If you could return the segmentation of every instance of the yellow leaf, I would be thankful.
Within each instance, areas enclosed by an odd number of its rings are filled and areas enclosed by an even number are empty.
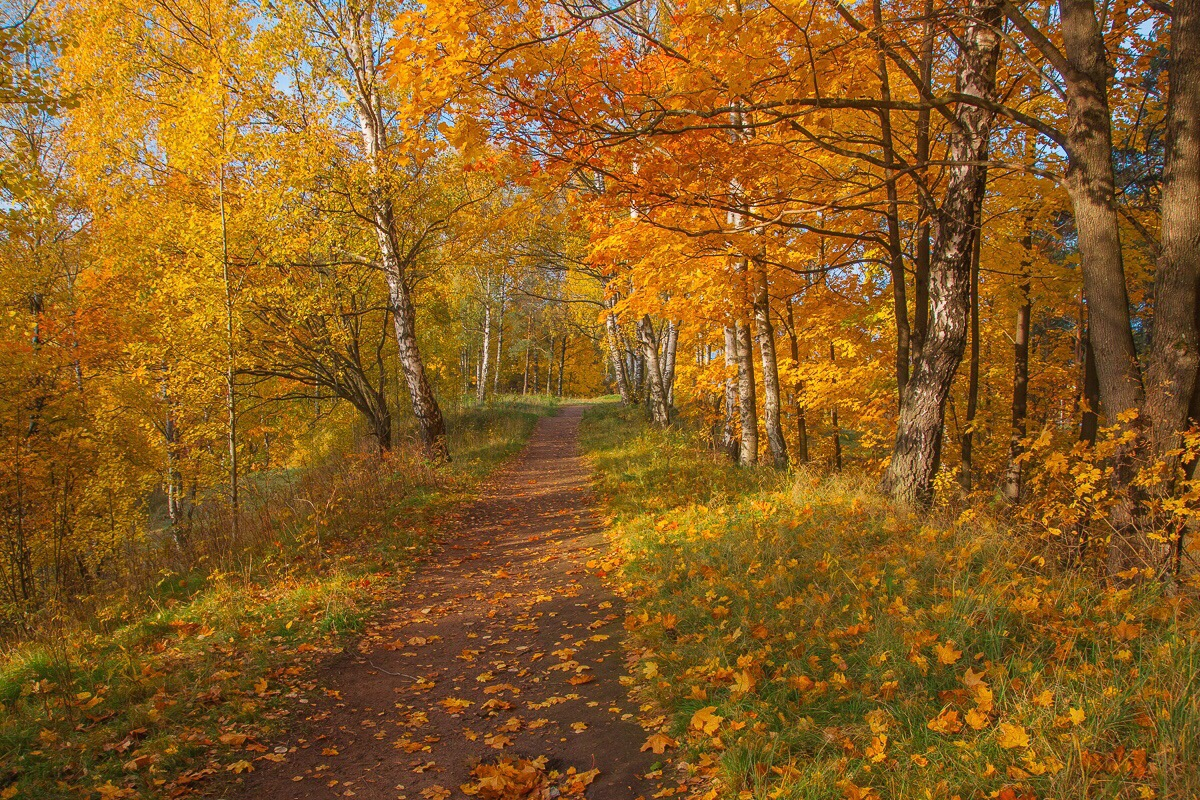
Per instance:
[[[963,675],[962,681],[965,686],[972,689],[979,685],[986,685],[983,679],[984,673],[980,672],[976,672],[969,667]]]
[[[997,743],[1002,747],[1008,749],[1022,748],[1029,746],[1029,737],[1024,727],[1010,723],[1004,722],[999,725],[998,730]]]
[[[941,643],[934,645],[933,650],[937,658],[938,663],[945,665],[951,665],[958,661],[962,655],[962,651],[955,649],[953,641],[948,641],[945,643]]]
[[[874,737],[870,745],[866,748],[864,753],[867,758],[874,763],[878,763],[882,761],[886,758],[886,750],[888,739],[887,734],[881,734]]]
[[[980,684],[974,688],[973,693],[976,704],[981,712],[988,713],[992,711],[994,706],[994,695],[991,689],[985,684]]]
[[[733,692],[737,694],[747,694],[754,689],[755,681],[749,670],[744,669],[734,674]]]
[[[254,769],[253,765],[247,760],[239,760],[226,766],[226,770],[236,774],[240,774],[246,772],[252,772]]]
[[[1077,726],[1084,722],[1086,718],[1086,714],[1082,709],[1070,708],[1068,712],[1068,715],[1072,724]]]
[[[707,706],[698,710],[694,713],[690,723],[690,727],[708,735],[714,735],[719,727],[723,717],[715,714],[716,706]]]
[[[1054,702],[1054,694],[1049,690],[1045,690],[1034,697],[1032,700],[1033,705],[1043,708],[1048,708],[1052,706]]]
[[[975,730],[981,730],[989,724],[989,718],[977,708],[973,708],[966,713],[965,720],[968,725]]]
[[[678,744],[674,739],[662,733],[655,733],[649,737],[640,749],[641,752],[651,751],[655,754],[663,754],[667,748],[674,747]]]
[[[956,710],[948,709],[944,709],[937,717],[927,722],[927,728],[935,732],[946,734],[956,733],[962,729],[962,723]]]
[[[1138,637],[1141,632],[1141,627],[1139,624],[1122,621],[1122,622],[1113,627],[1113,633],[1120,641],[1129,641]]]

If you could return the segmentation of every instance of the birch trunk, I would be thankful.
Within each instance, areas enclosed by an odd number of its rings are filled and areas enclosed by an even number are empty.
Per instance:
[[[490,303],[484,302],[483,337],[481,352],[480,372],[476,392],[476,399],[479,404],[484,403],[489,376],[491,345],[491,328],[492,318]]]
[[[663,350],[663,379],[666,401],[668,408],[673,407],[676,357],[678,341],[679,323],[673,320],[668,321]]]
[[[371,175],[368,204],[390,297],[401,368],[404,374],[420,439],[426,456],[436,461],[446,461],[450,458],[444,419],[426,372],[418,343],[416,329],[416,311],[407,282],[405,259],[397,242],[394,207],[386,189],[382,160],[387,146],[386,131],[378,88],[379,75],[370,44],[371,13],[363,9],[353,17],[352,28],[343,39],[355,80],[352,85],[355,92],[353,99]]]
[[[563,398],[563,390],[565,362],[569,338],[564,333],[562,340],[559,362],[557,384],[557,397]]]
[[[493,384],[493,393],[498,394],[500,390],[500,384],[503,362],[504,321],[506,306],[506,298],[502,282],[502,287],[496,323],[496,340],[497,338]]]
[[[945,196],[938,214],[938,230],[930,273],[930,315],[927,336],[901,402],[894,452],[883,481],[885,490],[900,502],[927,506],[932,500],[932,490],[943,430],[945,401],[965,348],[969,306],[971,246],[975,221],[974,214],[981,185],[979,178],[993,114],[977,107],[961,103],[956,113],[958,124],[952,131],[948,151],[950,165]],[[967,27],[963,38],[959,81],[961,93],[991,100],[994,93],[999,40],[997,29],[999,6],[997,0],[969,0]]]
[[[753,342],[750,325],[739,320],[735,323],[736,357],[738,380],[739,415],[741,421],[739,455],[739,463],[745,466],[757,465],[758,452],[757,401],[753,357]]]
[[[645,364],[649,409],[652,421],[656,426],[667,426],[670,421],[662,375],[662,367],[658,353],[659,345],[650,316],[645,314],[637,323],[637,331]]]
[[[739,439],[737,433],[736,420],[738,404],[737,365],[737,348],[736,329],[732,326],[724,326],[724,359],[726,374],[724,385],[724,417],[723,440],[724,448],[732,461],[739,462]]]
[[[622,404],[627,406],[633,404],[633,397],[630,386],[630,381],[625,359],[621,351],[619,337],[619,327],[615,314],[611,313],[606,314],[605,325],[605,333],[609,354]]]
[[[786,469],[788,465],[787,447],[783,432],[781,417],[780,386],[774,329],[770,316],[768,281],[765,270],[760,265],[755,271],[755,291],[753,307],[763,371],[764,425],[773,466],[779,469]]]

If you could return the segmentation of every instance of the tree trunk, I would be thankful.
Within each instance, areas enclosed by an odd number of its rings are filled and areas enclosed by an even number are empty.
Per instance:
[[[483,333],[483,339],[481,351],[481,359],[479,371],[479,378],[476,391],[476,399],[479,404],[483,403],[485,399],[488,380],[490,376],[489,371],[490,364],[492,315],[490,303],[485,301],[484,306]]]
[[[529,394],[529,351],[533,349],[533,343],[526,341],[526,366],[524,366],[524,374],[521,380],[521,396],[523,397]]]
[[[979,277],[982,246],[982,208],[986,190],[987,171],[985,165],[980,172],[980,187],[975,214],[975,227],[971,261],[970,288],[970,331],[968,389],[965,424],[961,436],[961,459],[960,482],[965,493],[973,489],[973,460],[974,428],[978,405],[980,344],[979,339]]]
[[[930,108],[921,108],[917,114],[915,141],[915,158],[920,185],[924,190],[919,192],[916,246],[916,256],[914,262],[914,311],[912,319],[911,356],[913,365],[920,358],[926,338],[929,319],[932,219],[934,215],[927,194],[932,190],[927,181],[930,152]],[[924,32],[922,37],[920,61],[920,78],[927,94],[932,94],[932,81],[936,31],[935,6],[933,0],[926,0],[924,11]]]
[[[236,345],[234,319],[234,294],[228,247],[227,213],[224,186],[224,162],[219,167],[219,206],[223,280],[224,284],[227,357],[226,363],[227,447],[229,466],[231,528],[230,532],[231,542],[237,543],[239,537],[240,515],[238,441],[238,403],[236,379]],[[221,129],[222,151],[224,153],[225,126],[223,117]],[[221,111],[224,115],[224,104]]]
[[[781,419],[780,384],[774,330],[770,315],[768,281],[765,268],[756,264],[755,275],[755,289],[753,306],[763,370],[764,424],[773,466],[785,470],[788,466],[788,457]]]
[[[539,393],[539,369],[540,351],[534,346],[532,356],[532,364],[530,377],[531,389],[531,394],[536,395]]]
[[[1002,488],[1003,495],[1009,502],[1016,503],[1021,500],[1023,467],[1021,459],[1024,453],[1024,441],[1027,435],[1029,342],[1031,321],[1031,271],[1033,259],[1032,216],[1028,213],[1025,219],[1025,234],[1021,242],[1024,252],[1018,284],[1018,291],[1020,298],[1014,335],[1013,391],[1011,411],[1011,426],[1009,456]]]
[[[652,321],[648,315],[644,315],[637,323],[637,331],[645,363],[649,409],[652,421],[655,425],[666,426],[670,421],[658,350],[658,338],[655,334]]]
[[[887,201],[886,211],[888,263],[892,286],[894,322],[896,333],[895,369],[897,384],[897,404],[902,396],[909,378],[910,367],[911,329],[908,314],[903,248],[901,238],[896,170],[890,166],[897,163],[893,139],[891,110],[885,106],[891,102],[888,59],[883,47],[879,45],[877,55],[877,66],[880,82],[880,97],[885,105],[879,112],[883,158],[888,166],[885,182]],[[873,0],[872,6],[875,29],[881,33],[883,28],[881,0]]]
[[[619,327],[615,314],[609,310],[605,318],[605,334],[609,355],[622,404],[629,407],[633,402],[633,397],[630,386],[630,382],[625,360],[620,348]]]
[[[740,444],[737,432],[736,422],[738,403],[737,364],[737,340],[735,327],[726,325],[724,329],[724,359],[726,375],[724,382],[724,423],[723,440],[725,449],[731,460],[735,462],[739,461],[739,450]]]
[[[993,115],[986,110],[964,103],[956,110],[957,124],[952,131],[948,151],[950,165],[945,196],[939,211],[937,235],[930,274],[930,316],[926,338],[901,403],[893,455],[884,478],[884,489],[900,502],[927,506],[932,500],[933,479],[941,443],[945,401],[965,348],[969,310],[970,260],[982,165]],[[969,0],[967,27],[961,47],[959,83],[962,94],[989,99],[994,95],[996,62],[999,48],[997,0]]]
[[[1167,118],[1166,149],[1161,202],[1161,245],[1155,269],[1152,344],[1146,371],[1146,409],[1155,455],[1164,461],[1167,478],[1163,491],[1169,491],[1174,483],[1182,432],[1188,427],[1188,408],[1196,385],[1200,354],[1196,322],[1198,280],[1200,276],[1200,0],[1175,0],[1171,26],[1170,83]]]
[[[1085,290],[1089,311],[1089,339],[1095,352],[1102,404],[1114,423],[1123,412],[1140,410],[1144,395],[1131,326],[1115,193],[1110,110],[1107,95],[1108,68],[1103,37],[1092,0],[1061,0],[1064,52],[1073,69],[1067,77],[1069,163],[1065,183],[1074,208]]]
[[[496,328],[497,340],[493,384],[493,392],[497,394],[500,392],[500,385],[503,357],[504,322],[506,306],[506,298],[503,289],[503,284],[500,298]]]
[[[840,472],[843,466],[841,440],[840,437],[840,425],[837,405],[835,404],[831,410],[832,443],[833,447],[832,469],[836,472]],[[832,340],[829,344],[829,355],[832,366],[836,361],[836,352]]]
[[[419,435],[426,455],[435,461],[448,461],[450,457],[444,419],[425,369],[416,334],[416,311],[406,279],[405,262],[397,243],[393,204],[388,196],[381,176],[383,155],[386,149],[386,131],[378,89],[378,69],[369,40],[370,13],[364,11],[355,18],[345,42],[352,69],[358,78],[353,84],[357,92],[354,101],[371,175],[368,203],[390,297],[401,367],[404,374]]]
[[[1091,326],[1089,312],[1083,335],[1082,347],[1083,351],[1083,378],[1082,401],[1083,411],[1081,416],[1079,441],[1089,445],[1094,445],[1097,439],[1101,401],[1099,379],[1097,371],[1095,353],[1090,340]]]
[[[739,463],[745,466],[757,465],[758,449],[757,403],[753,358],[753,342],[750,325],[739,320],[735,323],[736,349],[738,380],[739,414],[741,422],[741,431],[739,451]]]
[[[673,406],[675,377],[676,354],[677,350],[679,329],[679,323],[673,320],[668,320],[663,352],[663,381],[668,409]]]
[[[563,389],[565,362],[568,344],[568,336],[564,333],[562,340],[559,362],[557,385],[557,397],[563,398]]]
[[[799,464],[807,464],[809,460],[807,428],[806,427],[806,409],[803,396],[804,388],[803,383],[797,375],[793,385],[793,400],[797,429],[797,459]],[[787,304],[787,327],[789,336],[793,369],[799,371],[799,346],[794,317],[793,305],[789,297]]]

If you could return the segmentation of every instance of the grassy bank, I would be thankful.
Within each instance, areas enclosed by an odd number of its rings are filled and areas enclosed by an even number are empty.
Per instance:
[[[1195,584],[1110,589],[1052,562],[1041,543],[978,511],[949,520],[899,513],[873,492],[869,476],[829,478],[738,470],[692,444],[686,435],[647,430],[639,414],[610,407],[589,410],[583,444],[595,463],[600,491],[613,515],[623,589],[632,600],[628,622],[639,658],[636,674],[642,693],[666,712],[663,746],[690,767],[679,773],[705,779],[697,790],[708,797],[749,798],[1192,798],[1200,795],[1200,639]]]
[[[248,536],[218,569],[200,564],[187,571],[166,571],[153,585],[97,605],[98,613],[89,623],[65,622],[26,641],[10,643],[0,666],[0,798],[18,798],[178,796],[200,786],[215,773],[251,771],[258,760],[278,758],[262,744],[275,728],[284,725],[298,702],[317,687],[305,676],[321,655],[339,651],[369,615],[402,588],[413,556],[427,549],[436,517],[470,496],[481,479],[522,448],[539,416],[555,411],[555,403],[501,400],[487,407],[459,410],[449,419],[453,464],[433,468],[402,448],[381,462],[373,457],[339,459],[296,478],[247,516]]]

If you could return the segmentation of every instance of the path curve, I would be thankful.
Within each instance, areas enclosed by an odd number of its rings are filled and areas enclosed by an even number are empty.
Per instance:
[[[636,722],[637,710],[623,689],[622,605],[585,564],[601,556],[605,543],[589,490],[589,471],[576,446],[582,406],[567,406],[556,416],[541,419],[525,451],[486,486],[480,499],[446,520],[440,549],[423,564],[403,591],[402,600],[370,627],[360,644],[322,667],[317,680],[326,690],[278,747],[290,750],[282,762],[261,761],[224,795],[245,800],[301,800],[342,797],[437,800],[466,797],[459,787],[472,781],[474,766],[501,758],[546,759],[546,770],[600,771],[585,793],[592,800],[633,800],[651,795],[656,787],[642,777],[656,757],[639,751],[647,735]]]

